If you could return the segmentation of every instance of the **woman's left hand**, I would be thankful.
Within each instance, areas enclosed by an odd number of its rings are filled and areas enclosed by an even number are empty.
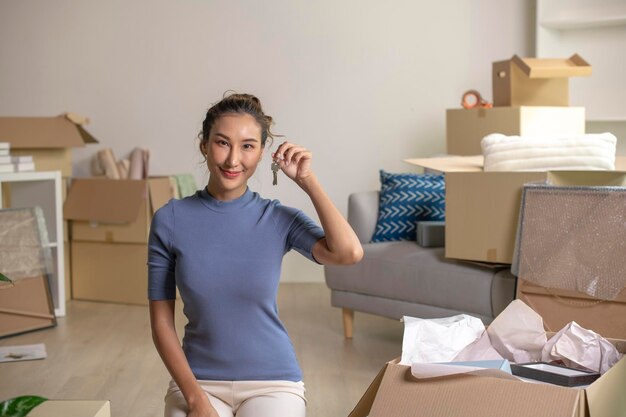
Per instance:
[[[312,153],[304,147],[288,142],[283,142],[272,155],[273,160],[279,163],[280,168],[286,176],[298,183],[305,180],[307,178],[313,173],[311,168],[312,162]]]

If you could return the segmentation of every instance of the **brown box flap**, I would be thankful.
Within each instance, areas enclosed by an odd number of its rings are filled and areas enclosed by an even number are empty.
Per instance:
[[[442,172],[483,172],[483,156],[479,155],[474,156],[458,156],[434,158],[419,158],[405,159],[404,162],[422,167],[431,169]]]
[[[88,221],[98,221],[108,223],[126,223],[134,221],[138,218],[140,206],[143,200],[147,198],[147,185],[145,180],[115,180],[95,178],[73,179],[64,207],[64,219]]]
[[[579,397],[584,391],[543,384],[534,384],[488,376],[462,375],[418,380],[411,375],[410,367],[389,363],[386,368],[369,414],[373,417],[418,416],[441,416],[462,415],[466,417],[498,417],[557,416],[570,417],[574,415],[579,403]],[[367,414],[354,414],[355,417],[365,416]]]
[[[161,177],[157,178],[149,178],[148,182],[150,193],[151,212],[153,214],[161,207],[167,203],[170,199],[174,198],[170,184],[169,177]]]
[[[566,59],[527,58],[521,58],[515,54],[510,60],[517,65],[529,78],[554,78],[578,76],[590,76],[592,72],[592,67],[579,55],[576,54]]]
[[[83,147],[85,143],[97,143],[98,141],[81,126],[73,123],[70,119],[64,116],[56,117],[0,117],[0,142],[9,142],[12,148],[54,148]]]

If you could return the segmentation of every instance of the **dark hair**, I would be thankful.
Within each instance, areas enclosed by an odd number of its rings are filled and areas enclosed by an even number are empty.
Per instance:
[[[263,148],[270,137],[270,146],[275,135],[270,131],[270,127],[273,123],[272,117],[264,113],[259,99],[253,95],[249,94],[244,94],[232,93],[223,97],[222,100],[211,106],[208,110],[202,126],[202,130],[198,136],[200,140],[199,149],[204,155],[203,146],[208,141],[211,129],[216,120],[220,117],[227,114],[248,114],[255,118],[261,129],[261,144]]]

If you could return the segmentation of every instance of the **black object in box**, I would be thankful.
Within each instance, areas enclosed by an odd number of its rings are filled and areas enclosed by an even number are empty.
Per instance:
[[[511,364],[512,373],[516,376],[568,387],[572,387],[585,385],[589,385],[600,377],[600,373],[581,370],[553,364],[545,362],[535,362],[533,363]]]

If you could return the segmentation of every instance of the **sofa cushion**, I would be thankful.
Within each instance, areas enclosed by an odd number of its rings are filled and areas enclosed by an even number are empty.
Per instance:
[[[379,201],[378,218],[372,242],[384,242],[406,240],[416,241],[416,221],[437,220],[444,220],[445,206],[445,184],[443,175],[405,173],[395,174],[380,170],[380,176],[381,188]]]
[[[326,282],[330,289],[356,293],[412,303],[428,305],[465,312],[481,316],[492,316],[491,290],[494,273],[493,269],[472,264],[444,259],[444,248],[422,248],[412,241],[393,242],[363,244],[365,256],[359,263],[349,266],[326,266]]]

